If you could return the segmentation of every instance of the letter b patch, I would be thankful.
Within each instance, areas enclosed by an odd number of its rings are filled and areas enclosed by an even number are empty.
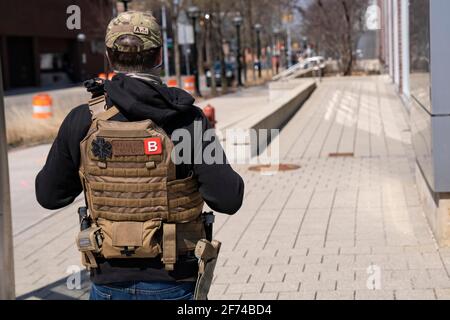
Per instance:
[[[149,138],[144,141],[145,149],[145,154],[148,155],[161,155],[163,152],[162,146],[162,142],[161,138]]]

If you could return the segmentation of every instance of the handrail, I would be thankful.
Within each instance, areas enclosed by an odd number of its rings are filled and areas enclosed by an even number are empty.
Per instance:
[[[286,77],[290,75],[299,69],[301,69],[305,66],[304,65],[303,63],[298,63],[285,70],[272,78],[274,79],[272,80],[276,81],[282,78]]]

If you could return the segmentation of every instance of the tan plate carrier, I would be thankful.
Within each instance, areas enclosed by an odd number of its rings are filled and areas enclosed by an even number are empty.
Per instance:
[[[91,228],[80,233],[77,243],[83,257],[83,264],[89,268],[98,268],[96,257],[108,259],[136,259],[161,258],[167,271],[173,271],[179,256],[194,252],[198,242],[205,237],[205,230],[201,216],[204,203],[199,191],[196,179],[192,176],[184,180],[176,180],[176,169],[171,157],[174,147],[173,143],[166,133],[150,120],[139,122],[119,122],[109,121],[120,112],[116,107],[106,109],[105,97],[101,96],[89,103],[93,121],[87,136],[81,143],[81,157],[80,176],[83,184],[91,219],[93,223]],[[146,140],[155,138],[161,141],[162,148],[160,154],[149,155],[144,146]],[[102,141],[105,153],[99,155],[93,148],[96,141]]]

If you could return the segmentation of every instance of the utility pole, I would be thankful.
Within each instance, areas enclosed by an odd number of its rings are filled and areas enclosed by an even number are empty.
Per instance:
[[[163,36],[163,40],[164,44],[163,48],[164,52],[164,62],[165,76],[167,80],[169,76],[170,78],[169,58],[168,42],[167,29],[167,21],[166,10],[166,6],[163,2],[162,9],[162,18]]]
[[[0,59],[0,300],[11,300],[15,299],[15,288],[14,263],[12,229],[11,206],[9,180],[9,171],[6,132],[6,126],[3,87],[3,83],[1,65],[1,57]]]

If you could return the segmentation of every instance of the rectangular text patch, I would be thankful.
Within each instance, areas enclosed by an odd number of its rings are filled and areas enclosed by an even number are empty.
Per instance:
[[[144,141],[145,153],[147,155],[161,155],[163,152],[162,146],[162,142],[161,138],[149,138]]]
[[[125,156],[142,156],[145,154],[144,145],[142,141],[126,141],[116,140],[112,142],[113,156],[118,156],[116,157]]]

